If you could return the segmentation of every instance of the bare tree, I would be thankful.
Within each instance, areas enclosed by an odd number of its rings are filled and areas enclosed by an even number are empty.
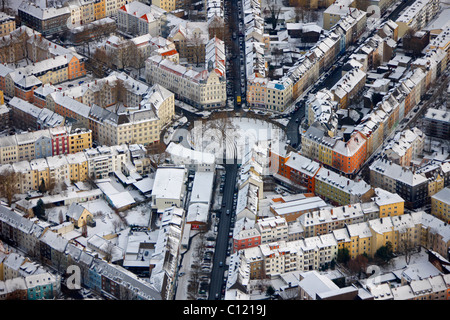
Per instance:
[[[0,0],[0,3],[1,11],[5,13],[10,14],[12,13],[12,11],[10,7],[10,0]]]
[[[405,261],[407,265],[409,265],[413,253],[415,252],[416,246],[413,240],[412,239],[411,233],[407,231],[407,232],[404,233],[400,235],[399,248],[399,252],[403,254],[405,257]]]
[[[114,245],[110,242],[108,241],[105,249],[104,250],[104,258],[109,264],[112,261],[114,249]]]
[[[62,210],[60,210],[58,216],[59,224],[62,224],[64,221],[64,214],[63,216]]]
[[[354,259],[351,259],[347,264],[348,269],[355,275],[358,274],[358,278],[367,269],[368,259],[367,257],[361,254]]]
[[[223,19],[224,18],[222,18],[218,16],[215,16],[211,19],[213,19],[208,26],[209,36],[210,39],[214,37],[216,37],[220,39],[225,41],[229,37],[230,33],[230,29],[228,25],[226,25]]]
[[[191,61],[196,64],[198,66],[202,63],[204,63],[205,57],[205,45],[204,40],[201,33],[196,32],[189,41],[188,47],[189,46],[190,48],[192,53],[192,57],[187,57],[193,60]]]
[[[268,22],[272,25],[272,30],[276,30],[278,22],[279,17],[281,13],[281,8],[279,5],[276,0],[269,0],[268,3],[266,10],[269,14]]]
[[[123,222],[119,219],[115,219],[112,221],[112,225],[115,233],[116,233],[121,230],[123,226]]]
[[[124,40],[119,46],[116,56],[117,59],[116,64],[117,62],[117,67],[120,69],[132,66],[134,62],[136,57],[132,55],[134,50],[135,50],[135,44],[130,40]]]
[[[143,51],[138,48],[136,44],[133,43],[129,48],[129,54],[134,58],[131,62],[131,66],[138,70],[138,74],[139,78],[141,74],[141,69],[145,67],[145,63],[148,56],[145,55]]]
[[[98,47],[100,48],[97,48],[92,56],[88,58],[85,64],[86,69],[90,70],[95,76],[100,78],[104,76],[105,74],[104,70],[108,67],[109,69],[112,65],[112,57],[109,56],[106,51],[103,47]]]
[[[0,195],[6,198],[7,201],[9,206],[11,205],[16,194],[20,193],[19,192],[18,182],[19,182],[21,178],[21,174],[14,171],[15,170],[9,169],[7,169],[0,172]]]
[[[121,103],[125,105],[127,105],[127,90],[122,79],[117,79],[113,88],[113,92],[112,92],[115,97],[115,99],[117,107],[119,106],[119,103]]]

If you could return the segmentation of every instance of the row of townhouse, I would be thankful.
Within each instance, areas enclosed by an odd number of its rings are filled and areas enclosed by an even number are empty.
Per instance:
[[[4,64],[11,64],[24,59],[28,59],[35,63],[44,60],[52,58],[61,55],[73,53],[73,50],[64,47],[48,40],[39,32],[24,25],[14,29],[7,35],[0,38],[0,61]]]
[[[414,247],[422,246],[428,249],[435,251],[444,257],[448,256],[448,249],[450,242],[450,227],[438,219],[424,212],[420,211],[396,216],[377,219],[347,225],[343,228],[334,230],[330,233],[322,235],[305,238],[301,240],[289,241],[278,241],[239,251],[240,267],[243,271],[239,274],[250,279],[259,279],[274,276],[293,271],[300,271],[317,270],[329,264],[337,258],[338,249],[348,249],[352,260],[363,253],[372,258],[378,249],[390,242],[394,252],[403,252],[405,241]]]
[[[154,285],[141,279],[121,266],[109,263],[99,257],[93,252],[81,247],[57,233],[50,230],[48,226],[42,225],[37,219],[31,220],[25,218],[20,214],[2,205],[0,209],[0,235],[5,241],[22,250],[31,257],[37,259],[47,266],[62,274],[73,274],[75,269],[80,284],[97,292],[108,299],[123,300],[161,300],[161,295]]]
[[[6,250],[2,250],[0,254],[0,270],[3,270],[0,274],[0,300],[31,300],[54,299],[60,294],[60,277],[47,271],[40,265],[26,257],[17,253]]]
[[[373,188],[362,180],[358,181],[352,180],[327,168],[320,163],[302,155],[296,152],[277,154],[274,150],[270,150],[270,156],[271,162],[274,167],[278,167],[278,171],[274,176],[276,177],[281,176],[281,181],[286,181],[282,178],[286,178],[288,184],[302,188],[322,198],[338,205],[344,205],[367,200],[373,195]]]
[[[421,58],[415,60],[412,64],[412,70],[402,79],[383,98],[353,131],[349,135],[344,133],[343,138],[336,138],[331,114],[324,114],[324,120],[320,118],[321,114],[316,118],[315,111],[319,110],[314,103],[314,97],[308,103],[308,121],[314,121],[307,130],[302,132],[302,153],[312,159],[339,170],[344,173],[349,174],[357,171],[369,156],[373,154],[383,142],[392,132],[405,115],[419,103],[426,91],[438,76],[442,74],[447,65],[447,54],[440,49],[431,49]],[[376,57],[375,50],[368,50],[376,48],[382,37],[375,35],[377,41],[371,42],[373,37],[361,46],[361,54],[372,58],[362,62],[367,65]],[[322,90],[317,98],[326,101],[327,91]],[[354,148],[348,147],[351,141],[356,142],[356,138],[359,143],[353,143]],[[332,115],[334,109],[330,106],[329,110]],[[355,60],[359,58],[354,56]]]
[[[36,33],[31,29],[27,27],[21,27],[13,31],[15,36],[1,38],[6,40],[0,40],[1,46],[0,50],[4,53],[0,55],[4,65],[1,65],[0,78],[0,88],[6,96],[11,97],[16,96],[32,103],[34,90],[44,84],[51,83],[55,84],[85,76],[86,72],[84,64],[85,58],[79,55],[73,51],[62,47],[43,39],[41,34]],[[33,61],[29,64],[20,68],[9,67],[6,63],[16,62],[25,58]]]
[[[24,67],[18,68],[8,73],[5,77],[5,94],[10,97],[16,96],[24,100],[32,102],[34,90],[38,87],[48,83],[56,84],[70,80],[76,79],[86,75],[86,71],[84,65],[85,58],[82,57],[75,53],[60,55],[49,59],[40,61]]]
[[[62,5],[51,4],[47,6],[46,2],[40,2],[36,3],[28,0],[23,0],[18,8],[18,15],[22,23],[36,30],[45,35],[51,35],[57,33],[98,20],[108,17],[116,16],[119,8],[126,4],[129,0],[73,0],[67,1]]]
[[[45,157],[76,153],[88,148],[92,147],[92,134],[91,130],[75,128],[67,126],[58,127],[0,137],[0,164],[4,164],[36,159]]]
[[[358,223],[379,218],[398,216],[404,214],[404,200],[396,194],[390,193],[378,187],[375,191],[375,195],[370,202],[361,203],[357,203],[331,208],[325,208],[304,214],[297,219],[295,223],[301,226],[303,237],[311,237],[315,235],[321,235],[329,233],[335,230],[343,228],[347,225]]]
[[[412,209],[418,208],[429,204],[431,197],[445,187],[449,186],[450,166],[448,162],[431,162],[421,167],[412,169],[403,167],[386,158],[378,158],[369,166],[370,174],[370,182],[372,186],[382,188],[390,192],[396,193],[404,199],[406,207]]]
[[[261,4],[260,1],[254,0],[245,0],[243,4],[244,21],[242,30],[241,32],[244,37],[245,43],[244,49],[245,51],[245,69],[243,70],[246,75],[246,79],[253,78],[253,77],[265,79],[268,71],[268,67],[265,60],[264,49],[267,48],[269,37],[264,32],[264,20],[262,14]]]
[[[253,75],[248,78],[247,91],[247,100],[250,107],[262,107],[279,112],[283,112],[290,103],[302,95],[302,93],[318,79],[322,73],[330,68],[340,54],[360,37],[365,30],[367,18],[365,12],[358,10],[354,10],[341,19],[325,36],[288,70],[286,74],[279,80],[273,80],[258,76]]]
[[[175,113],[175,97],[173,93],[158,84],[151,86],[136,80],[123,73],[114,73],[104,78],[95,80],[67,90],[61,91],[51,86],[45,86],[35,94],[34,104],[46,106],[45,107],[64,117],[74,119],[82,126],[92,130],[92,139],[100,144],[115,145],[126,143],[133,144],[137,143],[146,145],[156,143],[160,140],[161,129],[165,127],[172,119]]]
[[[15,96],[6,104],[9,108],[10,118],[12,126],[19,130],[26,130],[34,131],[49,128],[59,127],[65,124],[65,118],[62,116],[46,108],[40,108],[27,101]]]
[[[60,292],[60,279],[49,272],[44,273],[10,279],[4,281],[0,281],[0,300],[51,300],[57,297]]]
[[[361,167],[369,155],[368,149],[369,145],[365,135],[359,131],[338,133],[337,109],[347,108],[353,99],[359,96],[366,83],[366,71],[378,57],[383,61],[390,58],[392,53],[385,55],[384,50],[379,49],[392,38],[387,37],[383,38],[376,34],[361,45],[355,53],[351,55],[348,64],[351,68],[343,76],[330,90],[324,88],[315,94],[310,96],[306,102],[307,124],[309,129],[301,131],[302,145],[302,154],[325,165],[336,169],[345,174],[353,174]]]
[[[386,283],[372,285],[367,288],[373,296],[375,300],[450,300],[450,293],[449,289],[450,285],[450,274],[440,274],[420,279],[415,279],[406,283],[402,283],[401,285],[393,287]]]
[[[358,223],[374,219],[402,215],[404,212],[404,200],[399,196],[378,188],[375,191],[375,195],[370,202],[362,203],[357,203],[336,207],[331,207],[327,205],[320,208],[316,206],[312,209],[295,215],[294,219],[280,215],[258,219],[253,227],[243,229],[233,237],[233,252],[244,249],[257,246],[261,244],[278,241],[291,241],[315,236],[328,234],[335,230],[343,228],[347,225]],[[291,212],[297,213],[300,201],[287,201],[288,208],[284,208]],[[273,214],[278,214],[281,210],[276,210]]]
[[[347,135],[343,133],[343,138],[329,138],[329,128],[321,123],[316,125],[313,123],[306,131],[302,132],[302,153],[315,160],[339,170],[344,173],[350,174],[358,170],[371,155],[381,146],[384,141],[394,130],[400,122],[419,102],[433,82],[442,74],[447,65],[447,55],[443,50],[429,50],[424,57],[415,60],[412,64],[412,70],[392,89],[382,99],[351,133]],[[354,148],[348,147],[351,141],[359,143],[353,143]],[[405,157],[405,162],[410,158]],[[338,147],[340,145],[347,148]]]
[[[369,156],[375,152],[381,145],[386,137],[389,136],[398,124],[419,102],[431,85],[443,72],[447,66],[447,54],[440,49],[428,51],[424,57],[417,59],[411,64],[412,70],[408,72],[406,76],[399,81],[399,83],[384,96],[382,101],[377,104],[369,115],[357,126],[355,131],[362,133],[367,141],[367,151]]]
[[[37,191],[42,186],[49,186],[54,183],[56,184],[73,181],[85,181],[90,178],[98,179],[107,178],[111,173],[118,172],[123,172],[125,165],[131,161],[130,151],[126,145],[108,147],[104,146],[95,148],[89,148],[83,151],[72,154],[51,156],[29,160],[18,161],[11,164],[4,164],[0,165],[1,172],[13,171],[19,174],[17,185],[18,190],[22,193],[26,193],[30,191]]]

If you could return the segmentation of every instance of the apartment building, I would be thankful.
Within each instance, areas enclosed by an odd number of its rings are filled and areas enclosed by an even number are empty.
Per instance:
[[[6,36],[10,34],[12,31],[16,29],[16,26],[15,17],[9,15],[3,12],[1,12],[0,15],[0,37]]]
[[[344,205],[367,200],[372,196],[374,192],[371,186],[362,180],[356,181],[347,178],[328,169],[322,167],[315,176],[315,194],[332,203],[339,205]]]
[[[233,235],[233,252],[236,252],[243,249],[255,247],[261,244],[261,235],[258,230],[254,228],[249,228],[251,229],[243,229],[241,230],[237,233]]]
[[[68,22],[70,19],[70,9],[66,6],[55,7],[47,6],[41,3],[37,4],[29,1],[23,1],[18,8],[18,15],[23,24],[45,35],[49,35],[67,30]]]
[[[354,0],[338,0],[333,3],[329,6],[325,10],[323,14],[323,29],[330,30],[341,18],[346,16],[352,11],[356,9],[356,5]]]
[[[70,19],[71,27],[75,27],[92,22],[96,20],[95,9],[95,0],[72,0],[68,2],[68,6],[70,11]]]
[[[206,47],[209,41],[209,34],[207,26],[207,22],[188,22],[184,25],[180,24],[173,28],[167,38],[169,40],[175,44],[177,52],[179,53],[180,58],[186,60],[188,63],[198,65],[205,63]],[[222,51],[224,47],[222,43]]]
[[[158,142],[160,138],[160,132],[159,119],[153,110],[140,110],[119,114],[107,110],[94,105],[91,109],[88,117],[93,134],[93,139],[101,144],[110,145],[116,145],[126,143],[132,144],[136,143],[146,145]]]
[[[24,130],[30,130],[34,131],[43,129],[56,127],[64,125],[65,121],[64,117],[58,114],[47,109],[43,109],[39,108],[28,102],[17,97],[13,97],[8,104],[10,108],[11,112],[12,124],[17,128]]]
[[[90,148],[85,150],[84,153],[88,161],[88,169],[89,177],[94,177],[97,179],[102,179],[108,177],[108,175],[116,171],[118,172],[122,172],[122,169],[129,160],[130,162],[130,157],[127,145],[117,145],[113,146],[103,146],[95,148]]]
[[[423,29],[436,15],[439,11],[439,0],[416,0],[412,5],[405,9],[395,22],[396,22],[399,27],[398,35],[401,37],[411,28],[412,30],[417,31]]]
[[[444,139],[448,139],[450,136],[450,113],[445,110],[442,110],[433,108],[429,108],[425,114],[423,119],[425,126],[425,134],[432,137]]]
[[[430,199],[429,184],[433,182],[437,179],[442,179],[442,187],[447,185],[447,180],[442,175],[429,175],[420,172],[420,168],[416,170],[403,167],[386,159],[377,159],[370,165],[370,183],[374,188],[379,187],[393,193],[396,193],[405,200],[405,207],[411,209],[419,208],[429,203]],[[434,192],[439,191],[434,188]]]
[[[140,35],[149,34],[154,37],[161,35],[161,29],[164,18],[165,20],[164,14],[167,12],[154,5],[149,6],[139,1],[134,1],[120,6],[117,11],[117,25],[118,29],[124,32],[135,36]]]
[[[54,156],[48,157],[46,159],[48,167],[49,176],[49,180],[53,182],[58,183],[70,182],[70,178],[69,165],[67,161],[65,156],[59,155],[58,156]]]
[[[333,94],[327,89],[320,90],[314,95],[307,100],[305,106],[305,112],[306,122],[308,126],[310,126],[317,121],[323,125],[321,126],[326,126],[330,128],[328,134],[329,136],[333,136],[336,130],[337,123],[337,119],[334,112],[337,108],[337,102],[333,100]]]
[[[337,102],[338,108],[342,109],[346,109],[351,103],[361,92],[364,87],[366,79],[366,73],[362,69],[358,68],[354,68],[344,74],[344,75],[330,90],[333,95],[333,100]]]
[[[182,1],[178,0],[154,0],[156,1],[152,1],[152,5],[154,5],[164,10],[170,12],[179,9],[183,8],[183,4]]]
[[[359,255],[366,254],[372,258],[376,251],[389,242],[392,244],[394,252],[402,253],[404,249],[404,241],[410,241],[411,246],[421,246],[439,253],[444,253],[443,257],[448,256],[449,232],[449,226],[438,219],[422,211],[397,216],[375,219],[346,225],[342,228],[334,230],[330,233],[318,236],[306,237],[302,240],[290,241],[278,241],[242,250],[240,256],[240,269],[247,271],[239,273],[247,279],[262,279],[293,271],[303,271],[316,270],[332,262],[337,256],[338,249],[345,247],[348,248],[352,259]]]
[[[47,162],[45,158],[41,158],[37,159],[33,159],[29,161],[30,166],[33,173],[33,186],[36,186],[36,188],[39,188],[40,186],[49,185],[50,179],[50,175],[48,166]]]
[[[436,217],[448,223],[450,223],[450,188],[446,187],[438,192],[432,196],[431,197],[431,214]]]
[[[405,130],[394,137],[392,142],[388,144],[384,152],[389,160],[393,161],[393,162],[405,167],[410,166],[412,160],[414,159],[423,152],[425,134],[421,130],[416,127],[414,128]]]
[[[281,167],[279,173],[293,183],[301,186],[306,187],[308,192],[314,192],[315,188],[315,176],[320,168],[320,163],[312,160],[297,153],[290,153],[283,166],[280,162]],[[284,166],[284,171],[282,170]]]
[[[374,188],[375,194],[374,201],[379,209],[379,218],[389,217],[401,215],[404,213],[404,205],[405,201],[396,193],[392,193],[380,188]]]
[[[70,154],[66,155],[66,160],[68,164],[69,170],[69,177],[70,181],[85,181],[89,178],[88,163],[88,159],[85,154],[85,153],[80,151],[80,152]]]
[[[278,241],[288,241],[288,225],[287,220],[281,217],[277,216],[275,217],[269,217],[258,220],[255,224],[255,228],[259,233],[261,237],[261,244]]]
[[[198,108],[207,108],[224,106],[226,102],[226,83],[225,78],[221,76],[214,71],[209,72],[206,70],[199,72],[175,63],[160,56],[153,56],[146,60],[146,79],[148,83],[155,84],[157,83],[174,93],[176,98]]]
[[[352,135],[347,141],[339,140],[337,141],[332,150],[332,167],[337,169],[345,174],[353,174],[362,166],[366,159],[366,154],[367,142],[361,133],[357,132],[357,133]]]
[[[0,209],[0,231],[3,237],[15,243],[27,253],[39,254],[39,258],[49,266],[56,268],[60,271],[65,270],[70,265],[77,265],[81,271],[81,280],[83,285],[95,291],[100,294],[104,294],[113,299],[126,300],[161,300],[161,293],[152,285],[145,281],[143,281],[135,275],[122,267],[108,263],[101,258],[97,258],[65,240],[56,233],[48,230],[4,206],[3,205]],[[26,287],[24,282],[24,293],[23,298],[26,299]],[[157,254],[161,254],[160,250]],[[119,277],[122,281],[118,281]]]

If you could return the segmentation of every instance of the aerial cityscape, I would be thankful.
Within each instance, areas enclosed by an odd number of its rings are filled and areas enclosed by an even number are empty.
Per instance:
[[[214,300],[263,302],[273,300],[450,300],[450,0],[101,0],[2,0],[0,4],[0,300]],[[196,310],[192,305],[183,313],[217,315],[221,309]],[[244,312],[265,317],[267,310],[259,304]],[[228,314],[243,314],[240,308],[228,310]]]

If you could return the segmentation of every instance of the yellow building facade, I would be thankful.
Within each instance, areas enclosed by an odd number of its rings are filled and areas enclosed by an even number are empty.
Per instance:
[[[68,142],[69,153],[71,154],[83,151],[84,150],[92,147],[92,131],[90,130],[86,130],[76,129],[71,133],[69,133]]]
[[[450,223],[450,188],[445,188],[435,194],[431,197],[431,214],[447,223]]]

